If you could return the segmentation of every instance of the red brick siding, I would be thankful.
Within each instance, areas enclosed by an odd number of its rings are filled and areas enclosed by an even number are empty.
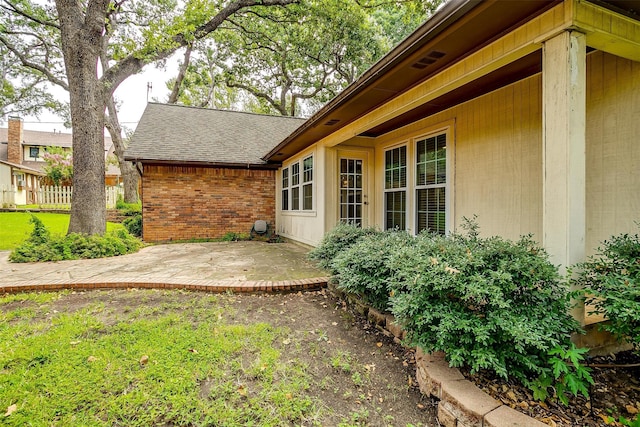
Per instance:
[[[266,220],[274,230],[275,220],[275,170],[235,169],[145,165],[142,180],[143,226],[143,239],[148,242],[222,237],[228,232],[249,233],[255,220]]]

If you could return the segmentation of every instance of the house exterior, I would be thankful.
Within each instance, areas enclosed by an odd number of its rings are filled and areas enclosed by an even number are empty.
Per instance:
[[[277,231],[283,236],[314,246],[338,221],[351,221],[367,226],[447,233],[457,229],[463,218],[477,216],[482,234],[513,238],[530,233],[548,249],[557,264],[569,265],[584,258],[600,241],[616,233],[634,231],[640,214],[640,25],[638,2],[609,0],[593,2],[580,0],[549,1],[453,0],[445,4],[436,14],[344,91],[267,154],[265,161],[281,163],[277,176]],[[291,177],[302,173],[301,180],[294,183]]]
[[[72,135],[68,133],[24,130],[23,121],[20,117],[8,117],[8,128],[0,128],[0,162],[4,162],[19,168],[14,170],[13,178],[9,180],[6,174],[0,175],[0,187],[16,187],[16,204],[26,204],[37,203],[35,197],[46,164],[43,157],[48,147],[58,147],[70,151],[72,147]],[[106,169],[105,178],[105,185],[116,185],[121,182],[120,171],[118,165],[109,164]],[[113,144],[110,137],[105,137],[105,158],[113,153]],[[24,187],[24,196],[21,193],[20,187]]]
[[[141,172],[141,195],[143,210],[143,236],[146,241],[153,242],[213,238],[219,238],[228,233],[249,233],[256,220],[265,220],[273,230],[275,226],[275,173],[280,164],[271,164],[261,159],[269,150],[302,124],[304,120],[293,118],[149,103],[138,125],[124,159],[134,162]]]
[[[546,247],[556,265],[569,266],[585,259],[606,237],[623,232],[634,232],[640,216],[640,36],[640,8],[635,0],[450,0],[413,33],[303,124],[271,133],[263,141],[266,154],[248,161],[230,138],[210,138],[224,129],[214,126],[207,110],[189,109],[172,118],[158,118],[137,128],[127,159],[143,163],[145,225],[164,219],[146,239],[157,240],[214,234],[207,229],[216,221],[194,206],[198,200],[213,207],[223,203],[222,180],[201,183],[186,191],[194,175],[264,171],[275,174],[275,184],[251,187],[257,176],[237,184],[226,194],[240,194],[246,184],[256,200],[264,190],[275,202],[275,230],[283,237],[313,246],[341,220],[384,229],[397,228],[416,234],[423,230],[446,234],[458,229],[464,218],[476,216],[481,233],[514,239],[529,233]],[[202,143],[219,145],[229,156],[221,160],[198,148]],[[148,133],[146,152],[136,153],[136,136]],[[178,231],[174,222],[185,217],[194,216],[189,233],[185,223]],[[257,126],[247,119],[242,126]],[[194,128],[203,133],[193,137]]]

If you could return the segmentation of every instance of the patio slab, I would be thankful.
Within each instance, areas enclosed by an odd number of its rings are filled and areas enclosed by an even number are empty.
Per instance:
[[[280,291],[292,291],[327,285],[326,273],[307,260],[308,248],[291,243],[241,242],[217,242],[157,245],[145,247],[135,254],[98,259],[32,263],[12,263],[8,261],[9,251],[0,251],[0,292],[7,292],[11,288],[31,289],[38,286],[56,287],[87,288],[108,286],[110,282],[119,287],[147,286],[154,284],[178,287],[185,285],[196,287],[200,290],[210,290],[214,289],[243,291],[255,285],[256,290],[267,291],[266,283],[271,282],[270,289]]]

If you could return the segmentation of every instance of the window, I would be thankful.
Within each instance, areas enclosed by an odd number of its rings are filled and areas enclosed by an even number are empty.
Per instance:
[[[29,157],[37,159],[39,156],[39,147],[30,147],[29,150]]]
[[[289,209],[289,169],[285,167],[282,171],[282,210],[285,211]]]
[[[396,148],[385,151],[385,229],[392,229],[397,228],[402,230],[406,230],[406,197],[407,173],[406,146]]]
[[[425,230],[443,235],[446,231],[446,184],[447,180],[446,159],[446,133],[416,141],[416,228],[418,232]]]
[[[300,189],[299,184],[300,184],[299,167],[299,163],[295,163],[291,165],[291,195],[292,193],[291,200],[291,210],[299,210]]]
[[[311,156],[304,159],[303,162],[303,210],[312,210],[313,208],[313,157]]]
[[[290,210],[294,211],[303,210],[313,210],[313,156],[309,156],[298,162],[292,164],[287,168],[282,169],[282,211]]]

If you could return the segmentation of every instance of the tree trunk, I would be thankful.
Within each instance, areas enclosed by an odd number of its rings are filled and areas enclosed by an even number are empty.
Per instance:
[[[138,191],[139,174],[133,163],[124,160],[124,156],[125,146],[122,137],[122,132],[117,115],[117,111],[112,96],[107,103],[108,116],[105,124],[111,136],[114,146],[114,151],[118,160],[119,166],[123,180],[124,188],[124,202],[129,203],[135,203],[139,202]]]
[[[105,17],[101,11],[106,10],[106,1],[91,2],[88,6],[85,14],[80,3],[73,0],[56,0],[56,5],[61,25],[61,40],[69,88],[72,125],[73,163],[74,170],[72,204],[68,233],[103,234],[106,229],[105,163],[104,146],[105,100],[103,87],[97,76],[97,66]]]

